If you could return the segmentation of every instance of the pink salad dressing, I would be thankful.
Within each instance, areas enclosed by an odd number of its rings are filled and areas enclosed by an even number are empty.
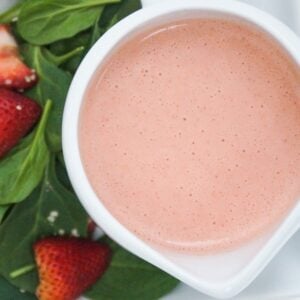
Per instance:
[[[179,21],[139,34],[118,48],[102,68],[98,70],[87,91],[81,115],[80,132],[80,143],[82,158],[87,175],[95,191],[107,208],[123,225],[146,241],[180,251],[199,253],[210,253],[236,247],[267,231],[280,222],[297,200],[300,193],[300,82],[299,69],[276,43],[263,33],[247,25],[228,20],[200,19]]]

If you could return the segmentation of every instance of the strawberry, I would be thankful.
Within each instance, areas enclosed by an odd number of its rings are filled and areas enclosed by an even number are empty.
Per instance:
[[[7,25],[0,24],[0,87],[5,87],[15,89],[24,89],[32,87],[37,81],[37,76],[34,70],[31,69],[24,64],[19,55],[17,44],[14,38],[11,34],[9,26]]]
[[[90,237],[92,237],[94,233],[97,226],[95,222],[90,218],[88,220],[87,231],[87,235]]]
[[[94,241],[82,238],[70,237],[58,237],[46,237],[36,242],[33,247],[39,275],[40,282],[36,294],[39,300],[75,300],[84,291],[98,280],[103,274],[107,268],[110,260],[110,249],[107,245],[98,243]]]
[[[15,92],[0,87],[0,158],[2,158],[12,147],[16,145],[21,138],[26,135],[33,126],[38,120],[41,113],[41,109],[39,105],[35,102],[29,98]]]

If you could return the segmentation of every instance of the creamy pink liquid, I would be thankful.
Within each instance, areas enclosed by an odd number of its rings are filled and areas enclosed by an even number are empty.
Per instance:
[[[180,21],[139,34],[120,47],[96,74],[87,91],[82,111],[80,129],[80,144],[83,163],[92,186],[109,211],[124,225],[143,239],[172,249],[197,253],[215,252],[238,246],[267,231],[280,222],[295,203],[300,193],[300,84],[299,69],[275,42],[266,35],[247,25],[230,21],[206,19]]]

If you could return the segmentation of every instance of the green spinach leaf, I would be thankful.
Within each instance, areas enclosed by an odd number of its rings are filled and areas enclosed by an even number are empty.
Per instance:
[[[36,70],[39,77],[37,85],[27,92],[27,95],[38,101],[41,105],[45,105],[47,99],[51,99],[53,102],[53,108],[50,115],[49,122],[47,126],[47,141],[52,151],[57,151],[61,150],[61,133],[62,117],[65,100],[71,80],[71,75],[58,67],[52,62],[47,59],[42,51],[42,48],[36,46],[26,45],[22,47],[22,53],[27,63]]]
[[[43,114],[39,124],[32,134],[31,134],[18,145],[11,153],[0,162],[0,205],[19,202],[25,199],[39,183],[42,179],[43,173],[49,158],[49,153],[45,138],[45,131],[51,107],[51,101],[48,101],[45,106]]]
[[[110,20],[106,29],[108,29],[121,20],[132,13],[141,8],[141,4],[140,0],[124,0],[120,5],[119,3],[119,7],[117,11],[114,15]]]
[[[77,33],[92,26],[103,9],[105,4],[118,2],[121,0],[36,0],[27,2],[23,7],[19,16],[18,29],[23,38],[29,42],[34,44],[41,45],[48,44],[58,40],[74,36]]]
[[[102,241],[109,243],[113,251],[113,257],[109,268],[100,280],[86,293],[86,297],[96,300],[141,300],[154,300],[159,298],[169,292],[177,286],[179,282],[175,279],[152,265],[142,260],[131,254],[106,237]]]
[[[87,216],[75,195],[69,191],[58,181],[55,168],[55,158],[52,156],[45,172],[43,180],[40,186],[23,202],[14,206],[11,212],[0,227],[0,250],[1,256],[5,258],[0,260],[0,272],[5,278],[18,287],[30,292],[34,292],[38,282],[37,273],[34,271],[13,279],[8,274],[24,266],[34,263],[32,248],[32,244],[38,239],[44,236],[59,234],[78,234],[82,236],[86,236],[87,220]]]
[[[49,45],[49,50],[54,54],[58,56],[63,55],[68,52],[71,51],[76,48],[80,47],[84,47],[85,51],[83,51],[72,58],[60,66],[64,69],[72,73],[75,73],[81,61],[86,53],[89,49],[90,45],[91,35],[90,29],[85,31],[81,32],[71,38],[60,40]]]
[[[62,152],[61,152],[57,155],[56,164],[56,171],[57,177],[61,183],[62,184],[69,190],[73,192],[73,189],[69,178],[66,170],[65,165],[62,154]]]
[[[81,32],[70,38],[64,39],[53,43],[48,46],[50,51],[54,54],[58,56],[63,55],[68,52],[72,51],[74,49],[79,47],[83,47],[86,49],[88,48],[90,37],[91,35],[90,30],[86,30],[82,32]]]
[[[93,45],[100,37],[100,36],[106,31],[101,28],[100,29],[99,23],[101,15],[99,15],[95,22],[93,27],[92,30],[91,35],[89,48],[93,46]]]
[[[10,207],[10,205],[1,205],[0,208],[0,225],[1,223],[2,222],[4,218],[6,213]]]
[[[99,15],[99,19],[95,20],[93,27],[87,31],[82,32],[71,38],[67,39],[61,40],[50,45],[50,50],[58,54],[62,54],[66,52],[70,51],[76,47],[83,46],[85,47],[85,51],[78,55],[72,58],[66,63],[61,66],[72,73],[76,73],[75,72],[83,58],[89,49],[101,36],[104,32],[117,22],[141,7],[140,0],[123,0],[122,3],[106,5],[102,14]]]
[[[36,299],[35,295],[29,293],[19,289],[8,282],[7,280],[0,276],[0,290],[1,300],[34,300]]]
[[[82,46],[80,46],[68,52],[61,55],[56,55],[46,48],[43,49],[44,56],[45,56],[47,60],[51,61],[53,63],[57,66],[59,66],[65,63],[74,57],[78,56],[79,55],[83,52],[85,48]]]
[[[108,28],[108,26],[111,20],[118,11],[123,3],[124,3],[124,0],[120,3],[117,3],[109,5],[106,5],[104,9],[99,22],[99,26],[102,28]],[[135,1],[137,0],[133,0],[131,1]]]
[[[96,21],[93,27],[91,35],[90,47],[100,38],[102,34],[103,34],[112,26],[119,21],[135,11],[141,8],[140,0],[124,0],[118,4],[106,5],[103,12]]]
[[[103,12],[99,17],[99,18],[95,23],[92,31],[90,47],[100,38],[102,34],[119,21],[132,13],[137,10],[141,8],[141,4],[140,0],[123,0],[121,3],[109,5],[106,5]]]

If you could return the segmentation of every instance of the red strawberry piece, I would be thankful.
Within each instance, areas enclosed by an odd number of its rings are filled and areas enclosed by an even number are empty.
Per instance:
[[[92,237],[94,233],[97,226],[95,222],[91,219],[88,220],[87,231],[87,235],[90,237]]]
[[[88,239],[72,237],[47,237],[40,240],[34,244],[34,249],[35,259],[37,264],[40,282],[36,294],[39,300],[74,300],[82,294],[86,289],[92,285],[103,275],[109,264],[111,251],[107,245],[98,243]]]
[[[24,64],[19,55],[17,44],[14,38],[11,33],[8,25],[0,24],[0,87],[5,87],[13,89],[24,89],[32,87],[37,81],[37,76],[34,70],[30,69],[29,67]]]
[[[33,126],[38,120],[41,113],[41,109],[39,105],[35,102],[29,98],[15,92],[0,87],[0,158],[2,158],[11,148],[15,146],[22,137],[26,135]]]

